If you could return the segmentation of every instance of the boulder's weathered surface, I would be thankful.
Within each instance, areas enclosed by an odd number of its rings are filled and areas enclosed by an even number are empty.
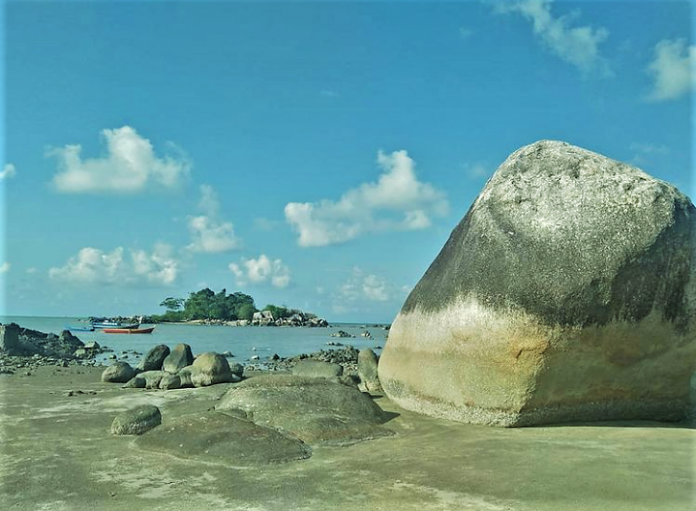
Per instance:
[[[153,347],[140,362],[138,366],[138,370],[143,371],[150,371],[154,370],[158,371],[162,369],[163,363],[166,357],[170,354],[170,350],[168,346],[161,344]]]
[[[252,466],[306,459],[311,456],[311,449],[301,441],[269,428],[260,426],[242,418],[212,411],[181,416],[171,421],[166,425],[138,438],[135,443],[143,449],[206,461],[221,461],[230,466]]]
[[[232,373],[228,361],[223,355],[213,352],[205,352],[195,358],[190,370],[190,380],[194,387],[200,387],[207,386],[219,383],[236,382],[242,379],[237,375]]]
[[[177,389],[181,387],[181,381],[179,376],[177,375],[165,372],[161,379],[159,383],[159,388],[163,390],[168,390]]]
[[[339,364],[315,360],[300,360],[292,369],[292,375],[316,378],[324,378],[336,381],[343,373],[343,367]]]
[[[15,355],[21,353],[21,347],[19,339],[19,326],[13,323],[6,325],[0,325],[0,353],[10,355]]]
[[[171,374],[164,371],[145,371],[137,374],[122,387],[125,388],[141,388],[156,389],[160,388],[160,383],[164,376]]]
[[[689,379],[696,365],[696,210],[690,200],[672,186],[630,166],[561,142],[541,141],[515,151],[494,174],[405,303],[395,321],[379,363],[379,377],[386,394],[403,407],[431,415],[475,423],[516,426],[581,420],[638,419],[676,420],[683,417],[688,405]]]
[[[166,357],[163,362],[162,369],[172,374],[176,374],[183,368],[192,364],[194,360],[191,348],[188,344],[181,343],[176,345]]]
[[[356,388],[332,382],[323,378],[315,378],[290,375],[268,375],[253,377],[234,386],[221,399],[215,410],[239,416],[242,412],[257,424],[289,432],[307,443],[323,443],[346,444],[393,434],[381,425],[389,420],[389,416],[380,409],[368,395],[362,393]]]
[[[119,435],[140,435],[161,424],[162,417],[159,409],[153,405],[142,405],[135,408],[123,412],[116,416],[112,424],[111,429],[112,434]]]
[[[365,386],[368,391],[377,392],[381,392],[382,390],[379,380],[378,373],[378,357],[371,348],[365,348],[358,353],[358,373],[361,381]]]
[[[193,387],[192,378],[193,366],[191,365],[185,367],[180,370],[177,374],[179,376],[180,380],[181,387]]]
[[[125,383],[132,379],[135,375],[135,370],[126,362],[118,361],[105,369],[102,374],[101,379],[104,382],[121,383]]]

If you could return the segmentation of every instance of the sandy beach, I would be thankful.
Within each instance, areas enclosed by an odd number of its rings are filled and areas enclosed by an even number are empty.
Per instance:
[[[395,415],[385,426],[396,435],[342,447],[314,447],[311,459],[280,464],[238,468],[233,460],[219,464],[143,451],[134,445],[134,436],[113,436],[109,429],[116,413],[143,403],[155,404],[162,412],[164,428],[176,416],[209,410],[233,383],[201,388],[164,391],[129,389],[100,381],[101,368],[47,366],[0,376],[2,451],[0,499],[5,509],[30,510],[193,510],[267,510],[278,509],[309,510],[555,510],[686,510],[694,507],[694,430],[681,423],[629,422],[509,429],[470,425],[426,417],[399,408],[382,396],[375,399],[381,408]]]

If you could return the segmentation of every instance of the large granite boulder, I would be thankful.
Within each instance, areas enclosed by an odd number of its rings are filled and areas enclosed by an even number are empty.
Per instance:
[[[181,369],[192,364],[194,360],[191,348],[188,344],[182,343],[176,345],[166,357],[163,362],[162,369],[170,373],[174,374],[178,373]]]
[[[152,347],[138,365],[138,370],[143,371],[157,371],[161,370],[165,359],[170,353],[170,348],[163,344]]]
[[[379,365],[379,377],[387,395],[403,407],[431,415],[468,422],[506,426],[521,426],[555,422],[624,419],[679,420],[688,408],[689,379],[696,366],[696,210],[690,200],[672,186],[626,164],[562,142],[541,141],[517,150],[497,170],[404,304],[393,325]]]
[[[324,443],[341,445],[393,434],[393,432],[381,426],[391,418],[389,414],[382,411],[368,395],[362,393],[355,387],[351,387],[322,378],[305,377],[292,375],[268,375],[249,378],[229,389],[214,409],[218,411],[247,418],[260,425],[272,427],[291,434],[307,443]]]

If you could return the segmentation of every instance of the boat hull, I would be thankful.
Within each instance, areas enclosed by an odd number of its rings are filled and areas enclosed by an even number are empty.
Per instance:
[[[132,328],[104,328],[103,331],[104,333],[113,334],[150,334],[154,330],[154,326],[149,328],[144,328],[140,329]]]

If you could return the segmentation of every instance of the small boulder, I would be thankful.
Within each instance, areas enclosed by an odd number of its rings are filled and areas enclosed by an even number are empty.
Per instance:
[[[292,369],[292,375],[314,378],[324,378],[335,381],[343,374],[343,368],[340,364],[326,362],[315,360],[302,360],[295,365]]]
[[[159,388],[164,390],[177,389],[181,387],[181,381],[179,376],[165,372],[161,379],[159,383]]]
[[[104,382],[119,383],[125,383],[131,380],[135,375],[135,370],[126,362],[118,361],[104,370],[100,379]]]
[[[150,349],[146,356],[139,362],[138,369],[141,371],[161,370],[165,358],[170,354],[170,350],[168,346],[161,344]]]
[[[183,368],[192,364],[194,359],[191,348],[188,344],[181,343],[176,345],[166,357],[163,362],[162,369],[172,374],[176,374]]]
[[[182,368],[177,374],[180,379],[180,383],[181,387],[193,387],[192,379],[192,375],[193,367],[192,365]]]
[[[193,363],[191,369],[191,383],[196,387],[209,386],[217,383],[236,382],[241,380],[240,376],[233,374],[226,358],[220,354],[213,352],[207,352],[198,356]]]
[[[244,369],[243,365],[239,363],[234,363],[230,364],[230,371],[235,375],[242,377]]]
[[[148,371],[137,374],[122,387],[124,388],[139,388],[158,389],[162,379],[167,373],[164,371]]]
[[[365,348],[358,353],[358,373],[362,382],[368,391],[381,392],[382,390],[378,376],[378,357],[371,348]]]
[[[111,429],[112,434],[117,435],[140,435],[161,424],[162,419],[160,411],[155,405],[142,405],[135,408],[123,412],[116,416],[112,424]]]

